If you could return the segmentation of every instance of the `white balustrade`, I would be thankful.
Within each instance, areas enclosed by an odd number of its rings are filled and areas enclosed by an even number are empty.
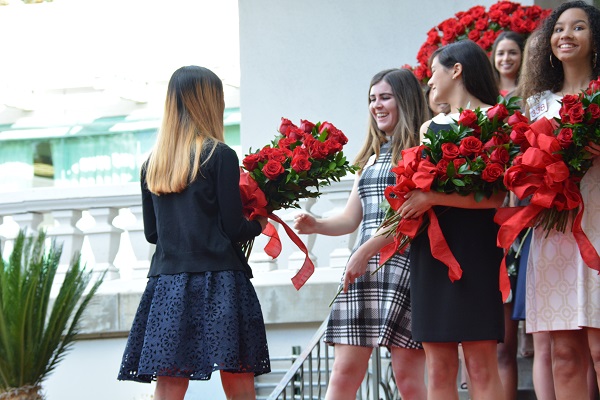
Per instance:
[[[73,188],[36,188],[14,193],[0,193],[0,239],[2,243],[2,253],[5,259],[12,249],[12,243],[20,229],[26,228],[30,233],[40,228],[45,229],[50,240],[54,239],[64,247],[59,274],[67,268],[75,253],[81,253],[82,261],[96,272],[107,270],[107,280],[119,279],[125,281],[146,278],[154,247],[146,241],[144,234],[139,184],[128,184]],[[277,271],[296,271],[303,264],[305,255],[290,240],[282,227],[275,223],[282,242],[282,253],[277,259],[272,259],[263,250],[268,238],[263,235],[257,237],[249,260],[255,276]],[[319,217],[327,217],[343,210],[352,186],[352,179],[347,179],[322,189],[322,196],[317,199],[304,199],[300,201],[302,209],[279,210],[278,216],[293,229],[293,217],[300,212],[307,212]],[[317,268],[344,267],[355,239],[355,234],[338,237],[329,237],[318,235],[299,235]]]

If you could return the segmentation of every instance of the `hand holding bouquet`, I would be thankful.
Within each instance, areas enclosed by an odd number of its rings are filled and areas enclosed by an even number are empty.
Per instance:
[[[500,210],[496,219],[501,225],[498,240],[503,247],[516,236],[514,232],[529,226],[540,227],[547,233],[552,229],[565,233],[567,227],[572,232],[577,242],[583,259],[588,266],[600,271],[600,257],[581,228],[584,206],[579,187],[580,181],[591,166],[593,161],[586,147],[591,143],[600,143],[600,78],[590,82],[588,88],[577,95],[565,95],[562,100],[558,118],[551,120],[542,118],[531,125],[531,129],[525,131],[518,140],[522,142],[524,149],[523,154],[518,156],[506,173],[504,180],[507,188],[515,193],[519,200],[532,196],[528,206]]]
[[[499,96],[499,103],[485,111],[478,108],[474,110],[461,110],[458,121],[450,122],[450,129],[427,133],[423,145],[404,150],[399,165],[392,170],[397,176],[396,185],[387,187],[385,194],[389,207],[382,225],[385,235],[394,235],[394,242],[381,250],[381,265],[397,252],[402,252],[413,238],[427,227],[430,240],[432,244],[432,255],[449,266],[449,278],[453,281],[461,278],[462,272],[460,266],[450,251],[439,226],[436,214],[430,208],[424,215],[414,219],[403,219],[398,212],[405,200],[403,196],[412,190],[433,191],[451,194],[472,195],[479,201],[505,189],[503,182],[504,173],[520,150],[520,146],[510,139],[513,132],[527,129],[527,120],[518,110],[518,98],[505,99]],[[428,222],[424,223],[426,217]]]
[[[286,118],[282,118],[279,133],[271,143],[248,155],[242,161],[245,172],[241,172],[240,185],[246,215],[250,217],[253,213],[266,216],[280,223],[294,242],[307,254],[307,250],[295,233],[272,212],[280,209],[299,208],[299,200],[303,198],[315,198],[321,195],[320,187],[331,184],[347,174],[356,172],[359,168],[349,164],[342,150],[348,140],[344,133],[329,122],[315,123],[302,119],[299,127]],[[275,229],[269,224],[264,233],[272,238],[264,251],[276,258],[282,248]],[[304,265],[299,272],[292,280],[298,290],[313,272],[314,267],[307,255]],[[248,258],[252,243],[242,244]]]

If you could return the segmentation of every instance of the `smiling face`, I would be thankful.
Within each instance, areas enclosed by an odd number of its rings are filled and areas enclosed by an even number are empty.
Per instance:
[[[592,47],[592,36],[588,17],[585,11],[579,8],[571,8],[566,10],[561,14],[556,23],[550,41],[553,53],[558,59],[564,63],[575,62],[587,62],[591,59]]]
[[[388,135],[392,134],[398,122],[398,108],[396,99],[394,96],[391,86],[383,80],[373,85],[370,90],[369,103],[369,110],[375,121],[379,129]]]
[[[430,99],[435,103],[449,103],[448,98],[454,82],[452,78],[453,72],[450,68],[449,70],[439,63],[437,55],[433,60],[431,64],[432,75],[428,83],[431,89]]]
[[[495,67],[499,74],[513,79],[517,78],[521,64],[522,54],[521,50],[515,41],[508,39],[503,39],[497,45],[495,55]]]

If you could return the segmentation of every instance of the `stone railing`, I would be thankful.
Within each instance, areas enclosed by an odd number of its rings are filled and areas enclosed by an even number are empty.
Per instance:
[[[2,254],[6,258],[11,251],[13,241],[20,229],[25,228],[30,232],[41,228],[45,229],[50,240],[54,239],[64,247],[57,282],[68,266],[75,252],[80,252],[82,261],[95,272],[108,271],[105,280],[88,313],[94,316],[85,318],[83,332],[93,336],[121,335],[128,330],[145,284],[150,259],[154,249],[144,238],[139,183],[85,188],[38,188],[21,192],[0,194],[0,238],[2,242]],[[290,279],[304,262],[304,254],[290,241],[282,228],[278,227],[283,247],[281,255],[273,260],[263,252],[267,237],[261,236],[256,239],[250,261],[255,276],[253,282],[260,299],[266,324],[309,322],[323,321],[328,312],[328,305],[335,293],[344,266],[354,242],[356,234],[337,237],[310,235],[300,235],[316,267],[314,275],[300,291],[293,289]],[[300,212],[309,212],[321,217],[343,211],[352,186],[351,178],[324,188],[321,198],[301,201],[302,210],[284,210],[277,215],[291,226],[295,215]]]

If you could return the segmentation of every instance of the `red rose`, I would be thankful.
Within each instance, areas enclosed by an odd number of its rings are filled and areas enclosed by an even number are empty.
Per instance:
[[[282,165],[278,162],[273,160],[270,160],[263,166],[262,171],[265,176],[266,177],[271,180],[275,180],[275,179],[285,172],[285,170]]]
[[[488,30],[488,23],[487,19],[477,19],[475,23],[475,29],[479,31],[485,31],[487,28]]]
[[[428,37],[425,43],[431,45],[437,45],[439,42],[440,44],[440,39],[438,31],[434,28],[433,28],[427,33],[427,37]]]
[[[488,109],[486,114],[489,119],[492,120],[496,118],[499,122],[504,120],[508,115],[509,114],[507,109],[504,104],[497,104],[492,107]]]
[[[278,144],[279,148],[284,149],[289,149],[291,145],[297,143],[297,140],[292,139],[288,137],[284,137],[284,138],[279,139]]]
[[[525,13],[528,19],[539,19],[542,13],[542,8],[537,5],[532,5],[534,6],[525,7]]]
[[[557,139],[561,146],[561,147],[565,149],[569,147],[573,142],[573,132],[571,128],[562,128],[557,136]]]
[[[485,11],[485,7],[481,6],[475,6],[471,8],[468,11],[475,20],[485,20],[486,13]]]
[[[273,149],[269,146],[265,146],[265,147],[261,149],[258,153],[259,159],[260,162],[268,160],[270,154]]]
[[[457,173],[461,165],[466,164],[466,159],[462,158],[457,158],[453,160],[452,161],[456,174],[455,176],[458,178],[462,177],[463,175]]]
[[[578,95],[574,95],[568,94],[563,97],[561,101],[566,110],[568,110],[576,104],[580,102],[579,97]]]
[[[581,103],[576,103],[568,112],[570,121],[574,124],[582,122],[584,117],[585,112]]]
[[[567,106],[563,104],[560,109],[559,111],[559,115],[563,124],[567,124],[571,122],[570,121],[569,110]]]
[[[471,30],[468,34],[468,39],[475,42],[476,41],[480,38],[480,34],[479,30]]]
[[[494,149],[490,155],[490,161],[494,163],[497,163],[501,165],[507,165],[510,159],[510,156],[507,149],[503,146],[499,146]]]
[[[593,123],[594,122],[598,119],[600,118],[600,106],[594,103],[593,103],[588,106],[587,110],[590,114],[590,119],[589,123]]]
[[[282,135],[287,136],[290,129],[291,128],[296,128],[296,125],[292,123],[289,119],[281,117],[281,122],[282,120],[280,127],[279,126],[279,131]]]
[[[459,117],[458,124],[461,125],[472,128],[476,128],[478,120],[476,113],[472,110],[467,109],[462,111]]]
[[[497,181],[500,177],[502,177],[504,171],[503,167],[499,164],[493,162],[489,164],[488,164],[484,170],[483,170],[481,175],[482,179],[486,181],[487,182],[493,182]]]
[[[600,77],[599,79],[593,80],[589,82],[588,89],[589,89],[594,92],[599,91],[600,91]]]
[[[447,168],[449,163],[446,159],[442,159],[437,163],[436,168],[436,174],[439,178],[439,179],[443,181],[447,179],[448,179],[447,172]]]
[[[474,19],[471,14],[465,14],[461,17],[459,17],[460,23],[466,27],[467,27],[473,23]]]
[[[449,161],[454,159],[459,156],[460,152],[458,146],[457,146],[453,143],[444,143],[441,145],[441,149],[443,154],[443,159],[445,159]]]
[[[327,150],[327,155],[331,155],[336,153],[342,150],[343,147],[342,144],[335,140],[329,139],[324,142]]]
[[[521,151],[525,151],[524,145],[525,146],[529,147],[529,143],[525,135],[525,131],[529,130],[529,126],[526,122],[521,122],[514,125],[512,131],[510,135],[511,140],[516,144],[521,146]]]
[[[311,162],[309,161],[307,157],[299,156],[297,156],[292,159],[291,164],[292,169],[297,172],[307,171],[310,170],[311,166]]]
[[[461,141],[459,149],[461,155],[467,157],[472,155],[477,156],[481,151],[483,147],[483,143],[477,138],[473,136],[468,136]]]
[[[277,148],[272,148],[268,155],[268,159],[271,160],[275,161],[279,163],[283,163],[287,160],[287,156],[286,155],[281,149]]]
[[[295,126],[292,126],[288,131],[288,135],[287,135],[290,139],[297,140],[303,140],[305,134],[303,130]]]
[[[300,129],[306,133],[311,133],[313,128],[314,128],[315,124],[307,120],[303,120],[301,119]]]
[[[328,135],[328,139],[330,139],[337,142],[338,143],[343,146],[344,145],[348,143],[348,139],[342,131],[338,130],[336,130]]]
[[[244,158],[242,162],[246,170],[251,171],[252,171],[257,168],[258,168],[258,164],[260,160],[260,156],[257,154],[249,154]]]
[[[300,156],[308,158],[309,156],[307,149],[301,146],[297,146],[299,147],[294,148],[293,153],[292,152],[293,156],[294,157]]]
[[[526,123],[528,123],[528,119],[524,116],[522,115],[520,111],[517,110],[508,118],[507,123],[512,126],[516,125],[516,124],[521,122]]]
[[[308,147],[309,154],[313,157],[318,160],[323,159],[327,157],[328,153],[327,145],[323,142],[321,142],[318,140],[311,140],[307,147]]]

